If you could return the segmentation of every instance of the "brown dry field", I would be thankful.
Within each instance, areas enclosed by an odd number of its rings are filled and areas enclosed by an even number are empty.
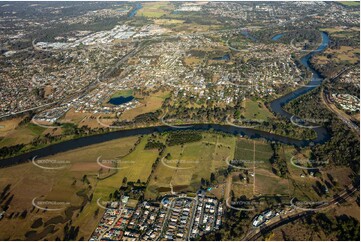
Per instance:
[[[18,117],[18,118],[11,119],[2,121],[0,121],[0,137],[2,137],[9,133],[10,131],[14,130],[23,119],[22,117]]]
[[[272,194],[289,195],[290,191],[289,187],[290,183],[288,179],[284,179],[279,177],[272,172],[273,171],[262,169],[256,169],[255,189],[255,193],[263,195],[264,194]]]
[[[64,117],[59,120],[62,123],[74,123],[78,125],[78,127],[87,126],[91,128],[98,128],[103,127],[97,122],[96,117],[100,116],[101,118],[104,117],[109,117],[109,116],[113,117],[115,115],[104,114],[100,114],[96,115],[92,113],[84,112],[75,112],[75,110],[74,109],[70,109],[66,114]]]
[[[63,169],[55,170],[42,169],[29,162],[10,167],[0,169],[0,191],[8,184],[11,184],[10,193],[14,197],[6,214],[8,215],[13,212],[22,212],[25,208],[28,212],[26,219],[16,218],[9,219],[7,218],[0,219],[0,240],[17,239],[25,240],[24,234],[31,230],[30,226],[36,219],[41,218],[46,221],[57,216],[64,216],[65,207],[59,211],[44,211],[35,209],[32,213],[32,199],[41,200],[43,195],[45,200],[67,203],[66,207],[73,206],[81,206],[82,198],[75,194],[83,189],[89,189],[87,184],[81,181],[84,175],[87,175],[93,190],[97,189],[97,194],[104,196],[109,195],[109,189],[102,184],[118,187],[119,181],[117,177],[104,179],[100,184],[94,179],[100,168],[96,161],[97,157],[102,155],[102,159],[113,159],[117,157],[126,155],[139,137],[130,137],[102,143],[54,155],[43,159],[70,161],[70,164]],[[57,224],[55,227],[59,230],[52,235],[47,235],[47,239],[54,240],[58,235],[61,239],[63,234],[62,224]],[[88,236],[92,229],[81,228],[82,234]],[[96,224],[102,212],[97,218],[90,217],[89,221]],[[78,209],[73,215],[73,223],[77,222]],[[90,207],[94,208],[94,203],[88,204],[85,208]],[[35,231],[39,232],[44,228],[40,227]]]
[[[349,46],[340,46],[340,48],[338,49],[328,49],[321,55],[315,56],[314,58],[316,62],[317,63],[321,64],[325,64],[332,61],[333,62],[337,62],[346,61],[352,64],[356,63],[359,59],[360,49]],[[334,56],[330,59],[329,60],[326,56],[329,54],[333,54]]]
[[[168,95],[168,92],[162,93],[164,92],[158,92],[158,93],[148,96],[138,102],[142,103],[141,104],[140,106],[133,109],[127,110],[122,114],[120,118],[124,120],[130,120],[134,119],[138,115],[150,112],[153,112],[161,108],[162,105],[165,97]]]
[[[310,225],[305,225],[300,222],[302,220],[297,220],[296,222],[290,223],[275,229],[269,234],[268,240],[284,241],[285,239],[284,234],[287,240],[293,240],[298,241],[302,240],[305,241],[320,240],[318,241],[325,240],[337,240],[337,238],[330,237],[329,235],[324,233],[322,230],[314,231],[308,226]],[[353,217],[359,221],[360,221],[360,206],[356,203],[354,199],[349,199],[350,201],[343,205],[338,205],[337,208],[332,208],[326,211],[322,211],[331,217],[338,216],[345,214],[349,216]]]

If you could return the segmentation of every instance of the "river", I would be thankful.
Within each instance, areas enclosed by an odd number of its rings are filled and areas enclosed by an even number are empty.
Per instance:
[[[160,133],[163,132],[179,130],[179,128],[164,126],[158,126],[154,127],[139,128],[127,130],[121,130],[108,133],[84,137],[63,142],[51,145],[47,147],[32,151],[13,157],[0,160],[0,167],[8,166],[28,161],[37,155],[37,158],[44,157],[71,150],[116,139],[132,136],[150,134],[156,132]],[[318,143],[325,143],[330,137],[325,128],[321,126],[312,129],[317,133],[317,138],[313,140],[299,140],[270,133],[263,131],[250,128],[242,128],[229,125],[211,124],[196,124],[182,129],[183,130],[211,130],[218,131],[230,134],[246,136],[253,139],[263,138],[269,141],[273,141],[296,146],[303,147]],[[312,56],[319,51],[323,51],[328,45],[329,39],[326,33],[322,33],[322,43],[317,49],[302,57],[301,63],[312,72],[312,79],[309,84],[309,86],[299,88],[293,92],[273,101],[270,103],[271,111],[286,119],[290,119],[292,115],[282,109],[283,105],[315,88],[320,85],[323,79],[309,64],[309,61]]]
[[[306,55],[301,58],[301,62],[308,70],[312,72],[312,77],[310,82],[306,85],[271,102],[270,105],[271,111],[286,119],[290,120],[293,115],[289,113],[282,109],[282,107],[291,101],[304,94],[318,87],[322,83],[323,79],[320,75],[316,70],[312,68],[309,62],[310,58],[317,53],[327,48],[329,42],[329,38],[326,33],[322,32],[322,42],[320,46],[316,50],[312,51]],[[328,140],[330,137],[327,131],[324,127],[320,126],[312,129],[317,133],[318,140]],[[301,119],[295,116],[294,115],[293,120]]]
[[[128,17],[132,17],[136,15],[137,11],[142,8],[142,5],[139,3],[138,2],[130,12],[128,15]]]

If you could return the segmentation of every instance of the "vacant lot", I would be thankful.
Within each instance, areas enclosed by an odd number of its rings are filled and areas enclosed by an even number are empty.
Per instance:
[[[87,126],[91,128],[101,127],[98,123],[94,114],[86,112],[80,112],[73,109],[70,109],[60,120],[59,118],[59,123],[73,123],[77,125],[78,127]],[[107,116],[110,116],[108,113]],[[99,116],[103,116],[105,115],[101,115]]]
[[[19,117],[17,118],[10,119],[8,120],[0,121],[0,137],[4,137],[8,133],[16,128],[22,120],[24,118]]]
[[[289,189],[289,181],[290,180],[281,178],[273,173],[272,171],[263,169],[256,169],[255,176],[255,194],[264,195],[289,195],[290,190]]]
[[[188,56],[190,57],[185,57],[184,60],[184,64],[190,67],[194,66],[198,66],[201,62],[202,64],[202,59],[192,56]]]

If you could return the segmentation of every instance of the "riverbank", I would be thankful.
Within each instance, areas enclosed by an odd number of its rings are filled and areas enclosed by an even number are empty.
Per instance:
[[[155,132],[159,133],[173,131],[181,129],[184,130],[199,130],[206,131],[210,130],[248,137],[252,139],[258,139],[262,138],[271,142],[278,142],[299,147],[303,147],[326,142],[330,137],[326,129],[322,126],[310,127],[316,132],[317,136],[314,140],[299,140],[251,128],[239,127],[232,125],[210,124],[187,124],[179,127],[169,126],[168,125],[122,130],[74,139],[55,144],[50,145],[46,147],[28,152],[20,155],[0,160],[0,166],[8,166],[24,162],[31,159],[35,156],[39,157],[43,157],[70,150],[119,138],[140,135],[150,134]],[[322,44],[315,50],[301,58],[301,62],[306,68],[312,72],[312,78],[308,85],[300,88],[271,102],[270,107],[271,111],[278,116],[291,121],[294,120],[302,120],[302,119],[291,114],[284,110],[283,106],[300,96],[312,90],[321,84],[323,79],[309,64],[310,58],[317,53],[326,49],[328,45],[329,39],[326,33],[322,32]]]
[[[100,143],[126,137],[156,133],[160,133],[174,131],[181,129],[184,130],[192,130],[207,131],[212,130],[229,134],[240,135],[253,139],[264,139],[271,142],[278,142],[299,147],[304,147],[313,144],[326,142],[328,140],[328,136],[322,133],[323,130],[321,129],[317,138],[313,140],[299,140],[278,135],[250,128],[240,128],[229,125],[207,124],[195,124],[188,126],[179,126],[182,128],[178,128],[167,126],[160,126],[123,130],[117,131],[74,139],[51,145],[40,149],[31,151],[17,156],[0,160],[0,167],[9,166],[30,160],[34,157],[44,157],[86,146]]]

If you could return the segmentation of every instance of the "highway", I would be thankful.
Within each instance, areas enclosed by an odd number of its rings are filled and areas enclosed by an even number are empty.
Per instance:
[[[341,110],[338,109],[333,103],[330,98],[330,94],[325,90],[324,86],[322,86],[321,91],[321,99],[325,106],[332,112],[342,121],[353,131],[356,133],[356,136],[359,140],[360,127],[358,126],[353,122],[351,117]],[[338,78],[345,72],[349,70],[355,66],[351,66],[351,67],[343,69],[333,77],[330,79],[330,83],[334,81]]]
[[[337,108],[332,102],[330,99],[330,96],[328,92],[324,90],[324,87],[322,87],[321,91],[321,95],[322,101],[329,110],[335,114],[341,120],[352,130],[358,135],[355,135],[359,138],[360,129],[357,125],[353,123],[351,117],[342,111]]]
[[[359,190],[352,185],[349,185],[343,192],[339,194],[334,196],[334,197],[330,202],[324,203],[318,206],[312,211],[299,210],[295,209],[285,217],[280,216],[274,217],[261,226],[256,228],[252,228],[250,232],[242,240],[249,241],[254,241],[258,239],[262,236],[275,229],[289,223],[294,221],[300,218],[314,214],[318,210],[331,208],[350,197],[355,191]]]

